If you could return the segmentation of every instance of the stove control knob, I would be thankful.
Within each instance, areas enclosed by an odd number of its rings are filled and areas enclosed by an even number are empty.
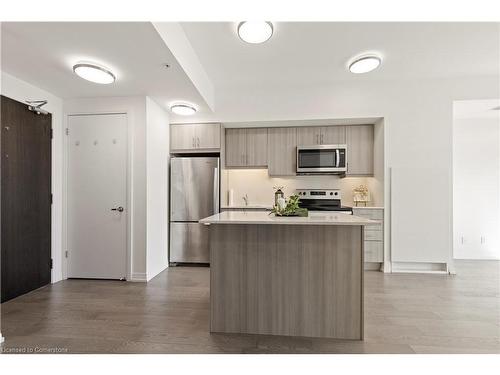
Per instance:
[[[330,192],[330,195],[333,195],[333,192]]]

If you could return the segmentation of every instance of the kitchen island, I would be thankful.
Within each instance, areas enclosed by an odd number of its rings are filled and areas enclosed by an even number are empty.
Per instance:
[[[209,226],[210,248],[210,332],[242,333],[350,339],[363,340],[363,226],[378,223],[369,219],[340,213],[310,213],[308,217],[276,217],[265,212],[226,211],[203,219],[199,222]]]

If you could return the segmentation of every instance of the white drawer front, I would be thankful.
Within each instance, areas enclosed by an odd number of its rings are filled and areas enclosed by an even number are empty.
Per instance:
[[[376,220],[383,220],[383,209],[369,209],[357,208],[353,208],[353,214],[359,216],[368,218]]]
[[[367,262],[383,262],[383,242],[375,241],[365,241],[364,244],[364,251],[365,257],[364,261]]]
[[[365,230],[364,235],[364,240],[367,241],[383,241],[383,231],[373,231]]]
[[[365,231],[383,231],[383,225],[381,222],[378,224],[371,225],[367,225],[363,228],[365,228]]]

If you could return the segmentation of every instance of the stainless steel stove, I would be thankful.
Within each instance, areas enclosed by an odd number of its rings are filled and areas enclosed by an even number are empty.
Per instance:
[[[300,197],[299,206],[302,208],[306,208],[311,211],[336,211],[348,214],[352,214],[352,207],[341,206],[341,193],[339,189],[297,189],[296,192]]]

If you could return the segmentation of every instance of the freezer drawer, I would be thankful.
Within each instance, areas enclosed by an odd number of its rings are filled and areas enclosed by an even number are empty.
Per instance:
[[[189,263],[209,263],[209,233],[208,226],[197,223],[174,223],[170,223],[170,262]]]

